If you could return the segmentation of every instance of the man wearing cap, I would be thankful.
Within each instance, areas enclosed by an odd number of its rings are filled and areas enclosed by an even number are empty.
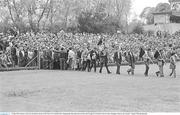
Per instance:
[[[60,56],[60,70],[65,70],[66,64],[66,56],[67,58],[66,53],[64,49],[65,48],[61,48],[61,51],[59,52]]]

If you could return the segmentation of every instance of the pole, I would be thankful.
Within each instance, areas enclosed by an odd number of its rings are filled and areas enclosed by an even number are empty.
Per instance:
[[[38,68],[40,71],[41,67],[41,63],[40,60],[41,62],[40,56],[41,58],[40,51],[38,48]]]

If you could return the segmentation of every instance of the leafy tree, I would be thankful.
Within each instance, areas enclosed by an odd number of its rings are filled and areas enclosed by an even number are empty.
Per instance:
[[[136,19],[134,19],[129,25],[129,33],[143,34],[144,33],[143,24],[142,22]]]
[[[90,25],[87,26],[92,26],[94,32],[115,31],[117,27],[122,27],[124,19],[125,20],[129,13],[131,5],[131,0],[0,0],[0,14],[1,12],[0,18],[2,25],[0,26],[6,30],[2,30],[4,31],[8,30],[4,28],[12,28],[16,30],[21,33],[24,33],[28,31],[38,32],[42,30],[45,30],[53,32],[57,32],[60,30],[70,31],[70,30],[74,31],[78,31],[79,29],[79,17],[86,15],[88,16],[88,13],[90,13],[94,16],[90,18],[88,23],[92,23],[93,25],[88,24]],[[108,28],[116,28],[114,29],[110,29]],[[91,30],[87,30],[91,32],[93,31]],[[8,25],[10,26],[5,26]]]
[[[144,8],[144,9],[140,15],[141,18],[147,21],[145,22],[148,24],[153,24],[154,22],[154,18],[153,13],[160,12],[166,12],[170,11],[170,4],[166,3],[160,3],[155,7],[148,7]]]
[[[80,32],[97,33],[115,33],[117,30],[119,26],[118,24],[119,22],[118,23],[118,18],[117,18],[113,16],[107,16],[107,12],[106,14],[105,9],[106,8],[105,4],[99,4],[96,9],[94,13],[92,10],[88,11],[85,11],[80,14],[78,18],[79,28]]]
[[[156,7],[155,12],[167,12],[171,10],[170,4],[166,3],[159,3]]]
[[[133,33],[142,34],[143,34],[144,30],[142,26],[143,25],[137,24],[139,25],[136,25],[133,31]]]
[[[146,22],[145,23],[149,24],[153,24],[154,22],[154,18],[153,13],[154,13],[156,9],[153,7],[148,7],[144,8],[144,9],[140,15],[140,16],[143,20],[144,18]]]

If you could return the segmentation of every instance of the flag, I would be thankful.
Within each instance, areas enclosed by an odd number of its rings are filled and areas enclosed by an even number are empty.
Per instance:
[[[156,51],[154,55],[155,60],[156,59],[160,56],[159,51]]]
[[[140,52],[139,57],[142,58],[144,56],[145,52],[142,47],[141,49],[140,47]]]
[[[100,46],[98,45],[102,45],[103,41],[101,37],[97,45]]]

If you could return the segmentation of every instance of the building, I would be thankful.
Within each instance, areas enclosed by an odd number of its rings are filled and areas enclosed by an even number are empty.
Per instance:
[[[171,7],[172,12],[173,11],[180,12],[180,0],[169,0]]]
[[[152,25],[148,25],[144,26],[144,29],[147,31],[151,30],[155,32],[160,31],[164,32],[168,32],[168,33],[172,34],[178,31],[180,31],[180,0],[169,0],[170,6],[171,6],[171,10],[170,11],[162,12],[155,12],[153,13],[154,17],[154,24]]]

